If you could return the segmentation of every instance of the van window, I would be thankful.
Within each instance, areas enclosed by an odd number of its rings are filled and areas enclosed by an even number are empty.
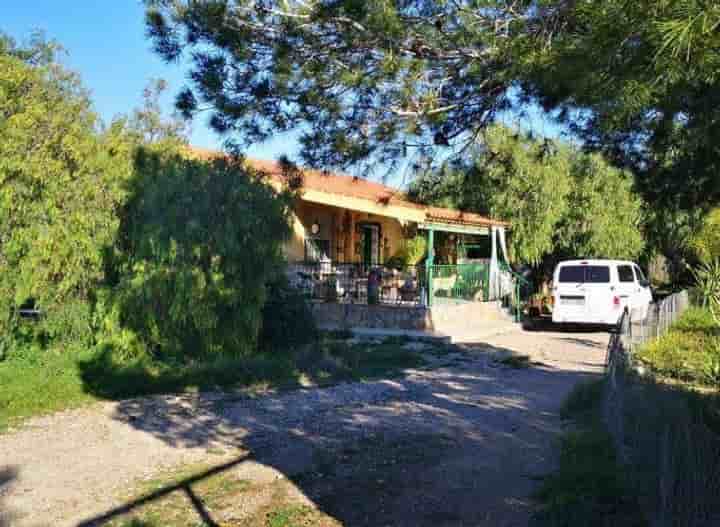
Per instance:
[[[617,267],[619,280],[621,282],[634,282],[634,278],[632,266],[628,265],[621,265]]]
[[[634,266],[638,281],[644,281],[645,279],[645,277],[642,271],[638,266]]]
[[[565,266],[561,267],[559,275],[559,282],[564,283],[610,283],[610,274],[609,267],[605,266],[589,266],[579,265],[577,266]]]

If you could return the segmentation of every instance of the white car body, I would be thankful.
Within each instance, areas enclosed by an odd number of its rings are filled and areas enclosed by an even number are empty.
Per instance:
[[[553,277],[553,323],[616,324],[627,309],[633,319],[644,319],[647,315],[652,296],[650,285],[639,266],[633,262],[616,260],[566,260],[557,265]]]

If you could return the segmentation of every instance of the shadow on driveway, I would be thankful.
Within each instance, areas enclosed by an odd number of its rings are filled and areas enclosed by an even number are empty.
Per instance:
[[[200,522],[213,526],[225,522],[227,518],[212,516],[193,492],[193,485],[212,475],[233,470],[249,459],[280,472],[324,513],[347,527],[386,525],[402,526],[525,525],[534,510],[530,497],[537,480],[552,468],[555,438],[562,429],[557,410],[573,385],[595,374],[561,370],[538,364],[519,369],[500,367],[478,355],[451,368],[410,371],[406,377],[394,380],[339,385],[331,388],[303,390],[256,399],[213,394],[156,397],[119,402],[113,418],[175,447],[240,448],[251,453],[117,507],[80,525],[100,525],[177,491],[187,494]],[[511,349],[493,348],[495,352],[517,353]]]
[[[16,470],[12,467],[6,466],[8,467],[0,467],[0,527],[9,527],[14,516],[11,510],[7,510],[3,504],[5,492],[11,483],[17,476]]]

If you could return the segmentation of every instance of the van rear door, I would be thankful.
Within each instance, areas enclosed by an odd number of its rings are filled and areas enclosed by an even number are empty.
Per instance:
[[[569,322],[597,322],[604,323],[609,317],[613,300],[611,288],[610,266],[604,265],[579,263],[577,264],[561,265],[558,271],[556,291],[560,317]]]
[[[584,266],[576,265],[561,265],[558,270],[558,274],[556,278],[556,304],[555,308],[557,313],[563,320],[570,321],[580,321],[585,318],[586,302],[586,292],[584,287],[585,279],[585,270]]]
[[[613,317],[612,309],[618,309],[613,304],[613,291],[611,285],[611,268],[607,265],[588,265],[586,268],[585,278],[586,302],[586,314],[588,322],[606,323],[611,320],[614,322],[617,317]]]

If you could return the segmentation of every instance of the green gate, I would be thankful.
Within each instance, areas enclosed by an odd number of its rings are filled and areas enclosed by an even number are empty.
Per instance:
[[[489,264],[481,263],[471,263],[467,264],[447,265],[431,265],[429,271],[432,278],[429,284],[430,304],[446,301],[453,302],[476,302],[487,301],[489,294]]]

